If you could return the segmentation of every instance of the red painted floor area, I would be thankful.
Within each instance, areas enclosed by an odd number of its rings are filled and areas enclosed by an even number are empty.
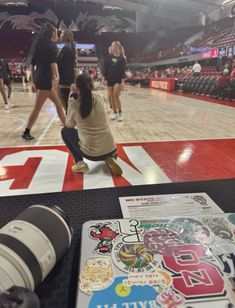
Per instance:
[[[123,176],[118,178],[113,178],[104,163],[102,162],[91,165],[91,170],[87,175],[75,174],[71,171],[71,167],[73,160],[64,146],[49,146],[29,147],[7,148],[0,148],[0,196],[34,193],[88,189],[106,187],[113,187],[154,183],[193,181],[214,179],[235,178],[235,139],[186,141],[121,144],[118,145],[118,153],[124,168]],[[142,155],[138,156],[141,150]]]
[[[205,180],[216,179],[235,178],[235,139],[222,139],[220,140],[183,141],[182,141],[147,143],[141,145],[171,180],[173,182],[174,182]],[[127,146],[132,146],[136,144],[129,145]],[[125,147],[125,144],[121,145]]]

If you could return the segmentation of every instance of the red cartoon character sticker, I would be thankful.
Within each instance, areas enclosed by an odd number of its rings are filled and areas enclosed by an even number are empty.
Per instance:
[[[118,232],[113,230],[109,225],[108,223],[99,223],[95,225],[90,227],[89,236],[93,239],[95,239],[99,241],[98,245],[95,247],[95,251],[99,252],[97,253],[106,254],[111,253],[113,246],[113,241],[119,234]]]

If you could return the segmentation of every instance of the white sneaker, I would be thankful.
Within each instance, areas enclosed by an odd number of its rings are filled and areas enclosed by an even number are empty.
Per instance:
[[[123,115],[120,111],[118,114],[118,121],[121,122],[123,121]]]
[[[113,112],[112,111],[112,115],[111,113],[110,119],[114,121],[114,119],[115,121],[118,117],[117,113]]]
[[[4,108],[5,110],[9,110],[10,109],[10,105],[9,104],[5,104]]]

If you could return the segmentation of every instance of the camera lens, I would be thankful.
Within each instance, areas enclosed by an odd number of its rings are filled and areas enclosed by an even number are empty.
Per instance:
[[[70,246],[72,238],[72,229],[68,219],[63,210],[56,206],[50,207],[42,205],[34,205],[28,208],[13,220],[0,229],[0,293],[15,285],[33,290],[45,279],[57,262],[63,255]]]

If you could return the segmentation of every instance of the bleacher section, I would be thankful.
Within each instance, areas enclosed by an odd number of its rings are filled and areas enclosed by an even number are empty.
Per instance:
[[[223,78],[222,77],[208,76],[206,77],[194,77],[184,78],[178,81],[177,87],[179,92],[190,93],[197,95],[206,96],[213,98],[220,99],[228,99],[230,100],[235,99],[235,79],[230,79],[228,76],[228,85],[224,87],[220,87],[219,84],[219,78]]]
[[[214,23],[213,28],[208,32],[203,35],[188,46],[185,43],[189,37],[195,35],[196,31],[201,31],[195,28],[192,33],[193,28],[188,30],[188,32],[183,29],[177,29],[168,34],[167,37],[162,39],[158,41],[156,39],[155,49],[150,52],[145,52],[149,49],[146,47],[142,57],[138,57],[139,63],[149,63],[169,59],[177,58],[181,56],[188,56],[190,53],[190,47],[198,47],[196,48],[204,47],[223,48],[231,47],[235,45],[235,41],[234,20],[228,17]],[[132,62],[137,59],[136,57],[132,57]],[[148,43],[153,45],[153,42]]]
[[[12,76],[14,80],[19,80],[17,79],[21,78],[23,73],[25,74],[25,68],[26,58],[21,57],[17,57],[15,58],[6,58],[7,63],[8,62],[12,75]]]

